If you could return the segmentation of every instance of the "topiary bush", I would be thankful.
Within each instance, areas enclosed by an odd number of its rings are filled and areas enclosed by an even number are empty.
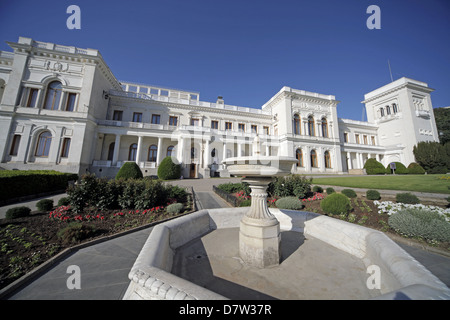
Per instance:
[[[143,178],[143,175],[141,170],[138,165],[134,162],[125,162],[119,170],[115,178],[116,180],[121,179],[139,179]]]
[[[356,198],[357,196],[356,192],[352,189],[344,189],[340,192],[349,198]]]
[[[397,194],[396,195],[396,200],[398,203],[413,204],[419,204],[420,202],[420,201],[416,195],[409,193],[399,193]]]
[[[400,211],[390,216],[388,222],[389,226],[401,234],[410,237],[420,237],[427,240],[449,242],[450,240],[450,222],[445,221],[445,217],[435,212],[424,209],[413,208],[409,208]]]
[[[364,170],[365,168],[366,172],[368,175],[385,174],[386,171],[383,165],[374,158],[369,158],[364,165]]]
[[[181,165],[173,163],[172,158],[171,156],[168,156],[163,159],[158,168],[158,178],[164,180],[168,180],[179,179],[181,176]]]
[[[40,199],[36,204],[37,209],[40,211],[50,211],[52,210],[54,205],[54,201],[51,199]]]
[[[348,197],[342,194],[338,193],[334,193],[330,195],[329,195],[324,199],[320,201],[320,206],[324,212],[328,214],[339,215],[343,214],[345,217],[352,209],[350,201]]]
[[[408,165],[408,173],[411,174],[425,174],[425,171],[423,167],[418,164],[418,163],[413,162]]]
[[[376,190],[367,190],[366,194],[366,198],[369,200],[379,200],[381,197],[380,193]]]
[[[330,187],[329,187],[327,188],[326,189],[326,193],[329,195],[333,193],[335,193],[335,192],[334,188]]]
[[[14,207],[7,210],[6,213],[6,219],[14,219],[22,217],[25,217],[30,215],[31,209],[25,206],[17,206],[19,207]]]
[[[275,203],[276,207],[282,209],[296,210],[300,210],[304,208],[304,206],[302,202],[296,197],[285,197],[278,199]]]
[[[323,188],[321,186],[317,186],[317,185],[313,187],[312,191],[314,192],[323,193]]]
[[[408,174],[408,169],[400,162],[394,162],[396,167],[395,172],[395,174]],[[391,174],[393,173],[390,167],[390,162],[386,167],[386,172],[387,174]]]
[[[175,203],[168,205],[166,208],[167,213],[173,214],[177,214],[181,212],[182,212],[183,208],[184,208],[184,204],[182,203]]]

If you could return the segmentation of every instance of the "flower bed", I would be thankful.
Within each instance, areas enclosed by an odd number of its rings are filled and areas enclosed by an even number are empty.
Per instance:
[[[380,214],[384,214],[391,215],[396,213],[404,209],[423,209],[435,212],[445,217],[446,221],[450,223],[450,208],[445,209],[437,206],[418,204],[411,204],[397,203],[390,201],[379,201],[375,200],[373,203],[377,206],[378,212]]]

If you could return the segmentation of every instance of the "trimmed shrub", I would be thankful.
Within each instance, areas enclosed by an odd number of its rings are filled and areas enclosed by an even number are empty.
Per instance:
[[[296,210],[300,210],[304,208],[304,206],[303,204],[298,198],[294,197],[285,197],[278,199],[275,203],[276,207],[282,209]]]
[[[395,172],[395,174],[408,174],[408,169],[400,162],[394,162],[396,167]],[[386,167],[386,172],[387,174],[391,174],[393,173],[390,167],[390,162]]]
[[[173,203],[166,207],[167,214],[168,213],[173,214],[177,214],[181,212],[183,210],[184,206],[184,204],[182,203]]]
[[[273,182],[270,183],[268,187],[268,192],[271,197],[290,197],[294,196],[298,198],[304,198],[308,196],[311,192],[311,185],[312,179],[307,179],[306,177],[298,175],[292,175],[284,177],[276,177]]]
[[[380,193],[376,190],[367,190],[366,194],[366,198],[369,200],[379,200],[381,198]]]
[[[411,174],[425,174],[425,171],[422,166],[421,166],[417,163],[413,162],[408,165],[408,173]]]
[[[330,214],[336,215],[340,215],[342,214],[346,216],[351,210],[351,205],[350,201],[348,197],[342,194],[338,193],[334,193],[328,196],[320,202],[320,206],[325,213]]]
[[[168,156],[163,159],[158,168],[158,178],[164,180],[168,180],[179,179],[181,176],[181,165],[173,163],[172,158],[171,156]]]
[[[333,193],[335,193],[335,192],[334,188],[330,187],[329,187],[327,188],[326,189],[326,193],[329,195]]]
[[[70,205],[70,201],[69,197],[63,197],[59,199],[57,205],[58,207],[62,206],[66,206]]]
[[[420,237],[429,240],[433,240],[446,242],[450,242],[450,222],[445,221],[445,217],[435,212],[423,209],[410,208],[402,210],[397,213],[390,216],[388,222],[389,226],[398,232],[409,237]]]
[[[230,194],[235,193],[240,191],[244,191],[245,195],[248,196],[250,195],[251,191],[251,190],[248,183],[244,182],[240,182],[242,183],[227,183],[218,185],[217,188]]]
[[[323,188],[321,186],[317,186],[317,185],[313,187],[312,191],[314,192],[323,193]]]
[[[364,165],[364,170],[365,168],[366,172],[368,175],[385,174],[386,171],[383,165],[374,158],[369,158]]]
[[[416,195],[409,193],[399,193],[397,194],[396,195],[396,202],[400,203],[411,204],[419,204],[420,202],[420,201]]]
[[[115,178],[117,180],[122,178],[125,179],[139,179],[143,178],[143,175],[141,170],[138,165],[134,162],[125,162],[119,170]]]
[[[340,192],[349,198],[356,198],[357,196],[356,192],[352,189],[344,189]]]
[[[7,210],[6,215],[6,219],[13,219],[28,216],[30,215],[31,209],[25,206],[17,206],[19,207],[14,207]]]
[[[36,204],[37,209],[40,211],[50,211],[52,210],[54,205],[54,201],[51,199],[41,199],[43,200],[39,200]]]
[[[82,240],[87,239],[95,235],[96,231],[94,227],[90,225],[86,225],[81,223],[76,222],[72,222],[65,227],[61,229],[57,232],[57,237],[61,239],[64,244],[75,244],[82,241]]]

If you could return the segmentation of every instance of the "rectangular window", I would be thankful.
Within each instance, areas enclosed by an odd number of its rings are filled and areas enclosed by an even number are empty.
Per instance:
[[[373,136],[371,136],[371,139],[372,145],[375,145],[375,137]]]
[[[193,118],[191,120],[191,126],[199,126],[200,124],[200,123],[199,119]]]
[[[26,106],[27,107],[33,108],[36,107],[38,94],[38,89],[30,88],[29,90],[29,94]]]
[[[75,110],[76,94],[74,93],[69,93],[68,95],[67,102],[66,106],[65,111],[69,111],[73,112]]]
[[[154,114],[152,116],[151,123],[154,124],[160,124],[160,115]]]
[[[257,133],[257,125],[251,125],[251,132],[253,133]]]
[[[114,110],[113,116],[113,120],[116,121],[122,121],[123,111],[118,110]]]
[[[245,124],[241,123],[239,123],[238,126],[238,131],[243,132],[245,132]]]
[[[14,135],[11,146],[10,153],[11,156],[17,156],[20,142],[21,136],[22,135]]]
[[[133,122],[142,122],[142,113],[134,112],[133,115]]]
[[[344,142],[348,142],[348,133],[344,132]]]
[[[215,129],[218,130],[219,122],[215,120],[212,120],[211,123],[211,129]]]
[[[71,139],[69,138],[64,138],[62,147],[61,152],[61,157],[63,158],[67,158],[69,154],[70,145]]]
[[[360,143],[359,134],[355,134],[355,140],[358,145]]]
[[[364,135],[363,138],[364,144],[368,145],[366,144],[368,144],[367,135]]]
[[[169,119],[169,125],[172,126],[177,126],[177,124],[178,118],[175,116],[170,116]]]
[[[225,130],[232,130],[232,123],[230,122],[225,122]]]
[[[269,127],[268,126],[264,126],[263,129],[264,134],[269,135],[270,134]]]

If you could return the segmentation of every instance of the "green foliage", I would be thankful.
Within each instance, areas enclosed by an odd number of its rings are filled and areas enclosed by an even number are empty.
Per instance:
[[[434,108],[433,111],[437,128],[438,129],[440,142],[443,144],[450,142],[450,108]]]
[[[70,201],[69,197],[63,197],[59,199],[57,205],[58,207],[62,206],[66,206],[70,205]]]
[[[379,200],[381,197],[380,193],[376,190],[367,190],[366,194],[366,198],[369,200]]]
[[[450,240],[450,223],[446,221],[444,217],[435,212],[423,209],[410,208],[402,210],[397,213],[390,216],[388,222],[388,223],[393,229],[402,234],[411,237],[420,237],[427,240],[449,242]]]
[[[243,200],[239,203],[239,207],[247,207],[251,206],[251,199],[245,199],[247,200]]]
[[[6,213],[6,219],[13,219],[28,216],[30,215],[31,209],[25,206],[17,206],[19,207],[14,207],[7,210]]]
[[[411,174],[424,174],[425,172],[425,170],[417,163],[413,162],[408,165],[408,173]]]
[[[450,144],[448,143],[444,146],[437,142],[432,142],[428,141],[426,142],[420,142],[413,148],[413,152],[416,160],[424,169],[428,173],[446,173],[447,169],[450,169]]]
[[[240,183],[227,183],[218,185],[217,188],[230,194],[235,193],[240,191],[244,191],[245,195],[248,196],[250,195],[251,191],[251,190],[248,183],[244,182]]]
[[[396,167],[395,172],[395,174],[408,174],[408,169],[400,162],[394,162]],[[386,167],[386,173],[388,174],[392,174],[393,172],[394,171],[390,168],[390,164],[389,163]]]
[[[348,197],[342,194],[338,193],[334,193],[332,194],[327,196],[325,199],[321,200],[320,205],[323,211],[328,214],[339,215],[344,214],[342,215],[347,215],[351,210],[351,205],[350,201]]]
[[[157,174],[159,179],[168,180],[179,179],[181,176],[181,166],[182,165],[173,163],[171,155],[163,159],[158,168]]]
[[[419,204],[420,202],[420,201],[416,195],[409,193],[399,193],[397,194],[396,195],[396,200],[398,203],[413,204]]]
[[[5,200],[30,195],[60,190],[66,190],[69,181],[78,179],[77,174],[63,173],[51,170],[0,170],[0,200]]]
[[[75,244],[85,239],[87,239],[95,235],[96,231],[93,226],[80,223],[76,222],[72,222],[65,227],[61,229],[57,232],[57,237],[61,239],[64,244]]]
[[[289,197],[294,196],[298,198],[304,198],[311,193],[311,186],[312,178],[308,179],[306,177],[298,175],[291,175],[284,177],[276,177],[273,182],[269,183],[268,191],[269,195],[273,197]]]
[[[119,171],[116,176],[115,179],[139,179],[143,178],[143,175],[141,170],[138,165],[134,162],[125,162],[119,170]]]
[[[352,189],[344,189],[340,192],[349,198],[356,198],[357,196],[356,192]]]
[[[40,199],[36,204],[37,209],[40,211],[50,211],[52,210],[54,205],[54,201],[51,199]]]
[[[300,210],[304,208],[304,206],[302,202],[296,197],[284,197],[279,199],[278,199],[275,204],[277,208],[283,209],[296,210]]]
[[[181,212],[183,210],[184,206],[184,204],[182,203],[173,203],[166,207],[167,214],[168,213],[173,214],[177,214]]]
[[[365,168],[366,172],[368,175],[385,174],[386,171],[383,165],[374,158],[369,158],[364,165],[364,170]]]
[[[327,187],[329,188],[326,188],[326,193],[329,195],[333,193],[335,193],[335,189],[331,187]]]
[[[323,193],[323,188],[321,186],[317,186],[317,185],[313,187],[312,191],[314,192]]]

